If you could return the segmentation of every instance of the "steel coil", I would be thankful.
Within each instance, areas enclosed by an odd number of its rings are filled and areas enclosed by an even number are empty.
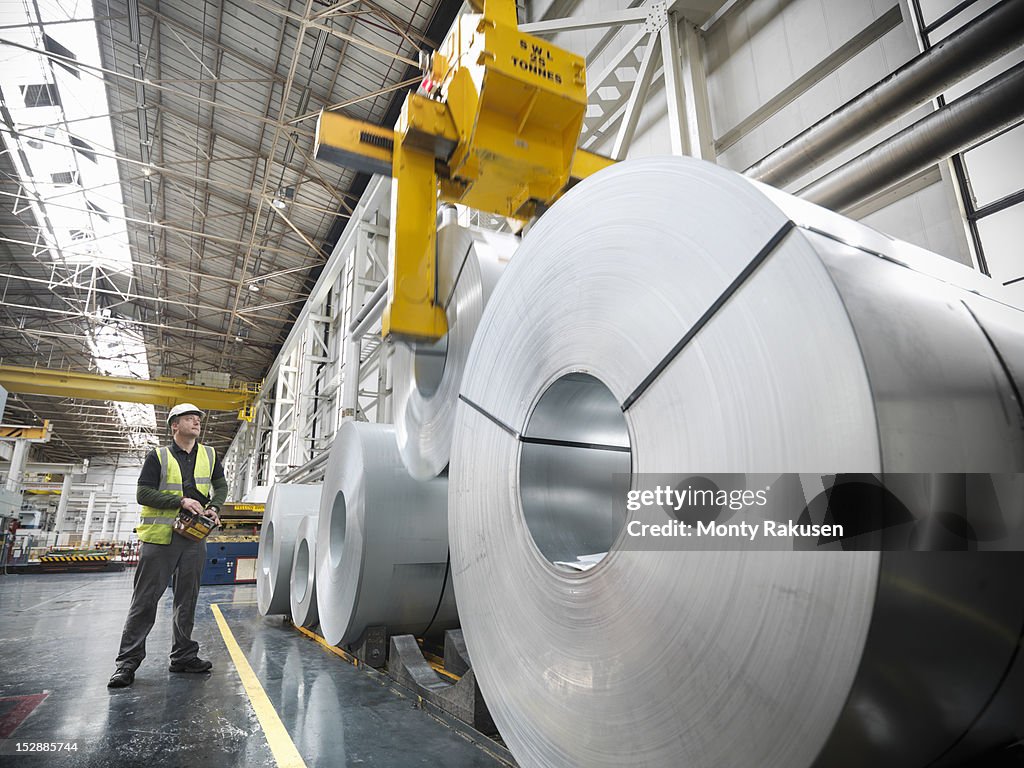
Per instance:
[[[1023,563],[1020,553],[738,552],[627,551],[621,544],[625,520],[611,503],[637,473],[1021,472],[1024,468],[1024,417],[1013,372],[1024,370],[1023,315],[955,285],[983,286],[968,270],[706,163],[679,158],[628,161],[582,182],[551,208],[527,236],[486,307],[463,375],[450,468],[450,533],[452,570],[468,650],[491,714],[518,763],[524,766],[901,766],[950,765],[1022,736],[1022,666],[1015,655],[1024,625]],[[598,564],[582,573],[556,565],[589,554]]]
[[[301,627],[315,627],[318,621],[315,586],[316,542],[318,523],[318,515],[307,516],[300,521],[296,534],[290,581],[290,611],[293,623]]]
[[[264,512],[257,558],[257,604],[260,615],[267,615],[287,613],[290,608],[289,589],[294,549],[298,527],[303,518],[315,515],[319,509],[321,488],[317,485],[277,484],[270,488]]]
[[[438,292],[446,309],[448,334],[435,344],[404,342],[396,344],[392,358],[394,411],[396,436],[403,461],[413,478],[426,480],[441,474],[448,465],[456,403],[467,356],[483,309],[505,266],[518,246],[518,237],[463,227],[452,220],[441,226],[438,232]]]
[[[368,627],[385,626],[391,634],[439,632],[458,624],[448,570],[447,513],[447,478],[415,481],[402,464],[391,425],[346,422],[338,431],[325,475],[317,535],[316,591],[321,630],[328,643],[347,645],[356,642]]]

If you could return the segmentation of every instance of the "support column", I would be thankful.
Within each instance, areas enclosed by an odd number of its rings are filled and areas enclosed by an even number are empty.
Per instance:
[[[13,454],[11,460],[10,468],[6,483],[6,490],[16,493],[20,492],[22,487],[22,479],[30,445],[29,439],[18,439],[14,441]]]
[[[682,25],[683,60],[682,83],[684,92],[685,124],[690,154],[694,157],[714,162],[716,157],[711,123],[708,91],[703,61],[703,43],[698,29],[685,19]]]
[[[392,346],[388,345],[381,349],[378,357],[379,375],[379,383],[377,408],[375,414],[377,423],[393,424],[393,399],[390,395],[392,391],[391,367],[390,362]]]
[[[104,513],[101,530],[100,537],[101,540],[106,540],[108,533],[108,526],[111,509],[111,502],[107,501],[105,505]]]
[[[341,374],[341,420],[357,419],[359,414],[359,389],[361,346],[361,340],[354,337],[349,327],[363,306],[366,299],[366,290],[362,280],[368,268],[368,238],[364,226],[360,224],[356,232],[356,244],[346,264],[345,275],[345,309],[341,326],[345,333]]]
[[[119,540],[122,515],[124,507],[119,505],[115,516],[114,529],[113,527],[112,537],[115,541]]]
[[[66,472],[64,475],[61,492],[53,528],[58,537],[65,522],[66,514],[71,492],[72,476],[71,472]]]
[[[82,535],[82,545],[85,546],[89,539],[91,519],[94,510],[96,491],[90,491],[89,497],[86,510],[83,530]]]
[[[673,155],[687,155],[688,145],[688,137],[686,125],[685,100],[686,98],[682,80],[683,63],[678,33],[679,21],[675,13],[669,13],[668,21],[659,33],[660,38],[668,113],[669,135]]]

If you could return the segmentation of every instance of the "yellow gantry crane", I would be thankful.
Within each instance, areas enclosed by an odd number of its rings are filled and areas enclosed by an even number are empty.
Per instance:
[[[317,128],[315,157],[335,164],[394,177],[389,250],[390,281],[381,335],[416,340],[437,340],[447,333],[446,316],[436,296],[436,210],[438,199],[526,222],[552,204],[571,183],[612,164],[612,160],[576,148],[587,106],[585,59],[517,29],[515,0],[469,0],[476,13],[461,16],[437,52],[421,56],[425,75],[417,92],[408,94],[394,131],[330,112],[321,112]]]
[[[52,426],[49,420],[44,420],[42,425],[37,427],[18,425],[4,425],[0,424],[0,440],[28,440],[34,442],[48,442],[52,434]]]
[[[241,384],[225,389],[187,384],[179,381],[163,379],[144,380],[62,370],[5,365],[0,365],[0,385],[13,393],[58,396],[97,400],[142,403],[170,407],[181,402],[190,402],[203,409],[237,411],[239,420],[252,421],[254,404],[260,388],[252,384]]]

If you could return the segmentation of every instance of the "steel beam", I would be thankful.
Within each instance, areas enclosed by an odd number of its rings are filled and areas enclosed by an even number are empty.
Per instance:
[[[239,411],[250,405],[257,392],[252,385],[231,389],[204,387],[163,380],[142,380],[43,368],[0,365],[0,384],[11,392],[21,394],[73,397],[91,400],[143,403],[170,407],[179,402],[191,402],[199,407],[212,410]]]
[[[49,421],[45,421],[41,427],[33,427],[18,425],[0,425],[0,440],[16,440],[20,442],[45,442],[49,440],[52,432],[52,427]]]
[[[685,121],[689,153],[694,157],[714,162],[716,155],[712,128],[708,89],[704,64],[704,48],[703,39],[698,29],[689,22],[684,20],[683,25],[683,53],[682,76],[685,95],[684,106],[686,114]]]
[[[583,17],[575,17],[554,19],[518,25],[520,31],[535,35],[541,35],[576,30],[625,25],[642,23],[647,20],[650,9],[644,6],[607,13],[599,16]]]
[[[657,35],[652,33],[649,37],[647,43],[637,76],[628,100],[626,108],[611,154],[612,159],[623,160],[631,144],[653,78],[653,73],[660,60],[661,54],[661,49]]]
[[[678,32],[680,21],[675,14],[669,14],[668,22],[661,30],[659,34],[662,51],[670,142],[673,156],[687,154],[685,101],[686,95],[682,79],[684,65]]]

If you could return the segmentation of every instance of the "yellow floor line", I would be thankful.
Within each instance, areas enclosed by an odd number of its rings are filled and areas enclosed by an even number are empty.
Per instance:
[[[228,626],[217,604],[211,604],[211,608],[231,657],[265,734],[267,740],[279,768],[306,768],[306,764],[297,749]]]

